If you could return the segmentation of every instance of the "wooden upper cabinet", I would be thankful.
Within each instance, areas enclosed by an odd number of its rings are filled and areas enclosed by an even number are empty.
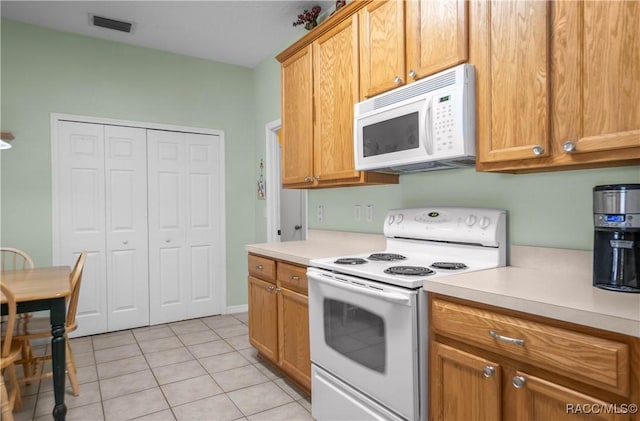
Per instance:
[[[406,76],[408,81],[418,79],[468,61],[468,2],[464,0],[430,0],[426,1],[406,1]]]
[[[635,1],[596,2],[592,1],[512,1],[490,2],[479,0],[470,3],[470,62],[476,66],[477,102],[478,170],[516,172],[590,168],[640,163],[640,30],[640,3]]]
[[[360,98],[365,99],[464,62],[468,60],[468,6],[466,0],[449,0],[427,1],[380,0],[369,3],[359,12],[360,32]]]
[[[359,12],[360,56],[360,98],[364,99],[392,89],[398,87],[405,78],[405,35],[404,12],[405,2],[401,0],[389,0],[385,1],[375,1],[368,4]]]
[[[310,177],[313,173],[313,105],[312,66],[312,51],[311,46],[307,46],[283,62],[281,68],[281,86],[282,102],[287,106],[282,108],[282,179],[283,185],[310,182]]]
[[[554,137],[562,150],[568,152],[566,159],[581,161],[580,154],[600,151],[617,152],[616,159],[632,152],[632,157],[640,158],[640,5],[639,1],[605,2],[566,2],[560,1],[554,4],[554,28],[552,65],[554,70]],[[592,161],[608,158],[603,155],[594,154],[585,158]]]
[[[498,161],[536,159],[548,155],[550,147],[550,124],[551,120],[549,70],[550,4],[545,1],[510,1],[488,2],[481,0],[472,3],[470,36],[471,50],[470,61],[476,66],[478,159],[479,164]]]
[[[314,167],[313,176],[319,181],[359,177],[359,171],[354,170],[353,123],[354,103],[358,101],[358,56],[357,43],[358,35],[357,15],[342,22],[324,34],[313,43],[313,64],[315,105],[314,136]]]

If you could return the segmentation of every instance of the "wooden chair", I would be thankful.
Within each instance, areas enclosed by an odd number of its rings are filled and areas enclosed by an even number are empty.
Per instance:
[[[0,247],[0,271],[19,270],[26,270],[34,268],[34,263],[30,256],[25,252],[19,249],[7,247]],[[32,352],[29,346],[22,348],[23,356],[22,360],[25,360],[28,354]],[[28,318],[32,317],[32,313],[22,313],[17,316],[19,318]],[[28,367],[28,363],[23,363],[23,372],[27,373]],[[3,320],[4,322],[4,315]]]
[[[74,396],[79,396],[79,388],[77,380],[77,372],[71,348],[69,344],[68,333],[74,331],[77,327],[76,315],[77,309],[83,270],[87,254],[84,250],[80,255],[70,275],[71,293],[67,302],[67,313],[65,329],[66,365],[66,371],[71,384]],[[36,339],[51,337],[51,326],[48,318],[32,318],[28,319],[19,319],[16,324],[16,328],[14,336],[14,340],[30,348],[30,341]],[[33,368],[25,372],[24,377],[18,381],[28,383],[33,380],[42,379],[52,377],[52,372],[50,371],[40,374],[36,373],[39,362],[51,359],[51,354],[36,357],[30,352],[26,362]]]
[[[0,400],[2,419],[8,421],[13,421],[13,410],[18,411],[22,409],[22,403],[21,396],[16,374],[15,363],[21,356],[21,342],[13,340],[13,328],[16,322],[16,301],[13,293],[4,283],[0,282],[0,289],[7,301],[8,315],[6,322],[7,328],[7,334],[2,337],[2,342],[0,364]],[[4,380],[4,374],[6,370],[12,393],[8,393]]]
[[[32,269],[34,265],[33,261],[27,253],[21,250],[14,248],[4,247],[0,247],[0,271],[16,270],[20,270]]]

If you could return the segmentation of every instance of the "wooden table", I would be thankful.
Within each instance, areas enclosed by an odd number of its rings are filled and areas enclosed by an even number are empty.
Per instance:
[[[52,364],[55,405],[53,411],[54,420],[65,420],[67,409],[64,402],[65,386],[65,347],[66,297],[70,295],[70,266],[58,266],[56,267],[46,267],[24,270],[4,271],[0,273],[0,278],[14,293],[17,304],[17,312],[22,313],[46,310],[50,310],[50,320],[52,327]],[[8,311],[6,303],[2,303],[1,314],[5,315]]]

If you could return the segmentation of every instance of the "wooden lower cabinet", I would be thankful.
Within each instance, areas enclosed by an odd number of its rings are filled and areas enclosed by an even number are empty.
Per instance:
[[[311,367],[309,343],[309,324],[306,268],[261,256],[249,254],[249,338],[251,345],[257,349],[260,355],[277,367],[289,378],[309,393],[311,386]]]
[[[429,342],[430,352],[429,395],[430,420],[555,420],[638,420],[640,415],[625,410],[628,404],[636,404],[640,399],[640,338],[622,335],[443,296],[432,294],[429,300]],[[569,346],[557,346],[553,344],[563,332]]]
[[[278,332],[277,328],[278,324],[277,298],[273,291],[275,290],[275,284],[249,276],[249,335],[251,344],[263,355],[270,360],[277,360],[278,356]]]
[[[278,322],[279,358],[281,367],[299,383],[310,389],[311,378],[310,380],[311,365],[309,343],[308,296],[282,287],[278,294]]]
[[[501,413],[501,367],[497,364],[485,359],[440,343],[433,343],[431,350],[431,365],[432,375],[430,384],[432,397],[430,408],[433,420],[499,420]]]

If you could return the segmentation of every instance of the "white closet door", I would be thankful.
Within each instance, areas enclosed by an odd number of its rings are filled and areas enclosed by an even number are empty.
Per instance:
[[[104,131],[102,125],[60,121],[58,125],[57,162],[56,184],[54,188],[56,195],[57,221],[59,225],[59,232],[56,257],[54,264],[73,266],[81,251],[85,250],[89,253],[84,268],[77,314],[78,328],[74,336],[80,336],[107,331],[107,304],[105,258],[105,189],[104,166]]]
[[[150,324],[163,323],[195,317],[220,314],[222,286],[224,282],[224,238],[222,226],[224,211],[224,188],[222,184],[224,164],[222,144],[218,136],[149,130],[147,136],[148,140],[149,242],[150,304]]]
[[[186,306],[188,294],[188,284],[186,236],[185,148],[185,133],[147,130],[148,163],[149,239],[150,324],[156,324],[185,319],[187,313]]]
[[[105,126],[106,222],[106,265],[108,300],[108,330],[112,331],[148,325],[149,321],[148,251],[147,224],[147,206],[146,129],[116,126]]]
[[[218,136],[197,134],[186,134],[187,186],[187,232],[186,241],[188,248],[188,268],[190,284],[187,309],[187,318],[201,317],[221,313],[220,302],[221,286],[224,281],[224,238],[221,225],[224,211],[224,191],[223,178],[220,173],[224,164],[222,144]]]

